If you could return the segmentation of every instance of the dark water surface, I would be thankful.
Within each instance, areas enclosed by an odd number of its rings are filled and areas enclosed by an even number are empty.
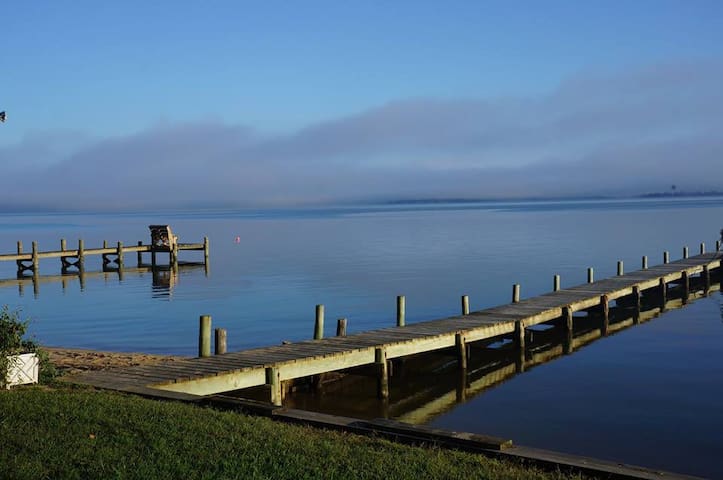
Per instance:
[[[586,267],[594,267],[596,279],[614,275],[617,260],[624,260],[627,272],[639,268],[641,255],[648,255],[650,266],[661,262],[664,249],[679,259],[686,244],[694,255],[703,241],[711,251],[723,222],[723,198],[659,200],[511,203],[367,207],[256,212],[248,211],[168,212],[133,214],[41,214],[0,216],[0,252],[13,253],[20,239],[28,251],[32,240],[38,240],[41,250],[56,250],[62,237],[73,247],[81,236],[87,248],[99,247],[104,239],[129,245],[149,238],[147,224],[170,223],[182,242],[197,242],[207,235],[212,245],[209,275],[202,268],[182,269],[172,278],[154,279],[152,273],[127,271],[121,280],[115,272],[86,277],[82,291],[78,277],[40,283],[35,296],[32,283],[24,281],[21,295],[17,281],[2,282],[0,303],[21,308],[32,320],[31,329],[44,344],[114,350],[193,355],[196,351],[198,314],[211,314],[215,325],[228,329],[230,350],[309,338],[313,334],[314,304],[326,304],[326,335],[332,335],[337,317],[349,318],[349,333],[395,324],[395,295],[407,295],[407,323],[458,314],[460,294],[469,294],[472,310],[509,302],[512,283],[521,283],[523,298],[550,291],[554,274],[561,275],[563,288],[586,282]],[[723,329],[719,293],[589,345],[571,355],[538,366],[472,398],[430,421],[435,426],[510,437],[517,443],[721,478],[723,470],[718,463],[723,427]],[[41,260],[41,275],[60,275],[58,259]],[[0,279],[15,279],[14,261],[0,263]],[[85,270],[100,270],[101,257],[89,257]],[[201,252],[181,252],[181,260],[201,260]],[[126,264],[134,265],[136,255],[126,256]]]

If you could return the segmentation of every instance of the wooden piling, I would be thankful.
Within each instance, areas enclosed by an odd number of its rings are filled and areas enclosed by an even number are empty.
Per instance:
[[[648,268],[648,260],[647,256],[642,256],[642,260],[641,265],[642,269],[644,270]]]
[[[716,240],[716,251],[720,251],[721,247],[721,240]]]
[[[469,297],[466,295],[462,295],[461,298],[461,314],[464,315],[469,315]]]
[[[459,368],[466,371],[468,365],[467,358],[467,348],[466,341],[464,336],[461,332],[455,333],[455,344],[456,352],[458,360]]]
[[[386,354],[386,350],[383,348],[375,348],[375,364],[377,371],[377,394],[379,399],[389,399],[389,374]]]
[[[621,260],[617,262],[617,276],[623,276],[624,274],[624,265],[622,260]]]
[[[347,319],[345,318],[339,318],[337,321],[336,337],[346,337],[347,333]]]
[[[265,369],[266,379],[266,384],[270,386],[270,400],[273,406],[282,406],[283,402],[283,392],[282,383],[280,379],[280,373],[278,368],[274,367],[268,367]]]
[[[517,349],[521,350],[525,350],[525,329],[523,324],[519,319],[515,323],[514,341]]]
[[[520,284],[515,284],[513,285],[512,294],[512,303],[518,303],[520,300]]]
[[[665,310],[665,305],[667,301],[667,286],[664,278],[660,278],[659,281],[659,295],[661,306],[660,305],[661,310]]]
[[[123,244],[120,240],[117,243],[117,249],[116,253],[117,257],[116,261],[119,271],[123,268],[124,261]]]
[[[594,281],[594,271],[592,267],[589,267],[587,270],[587,283],[593,283]]]
[[[663,254],[663,263],[665,264],[669,263],[669,253],[668,251],[664,251]]]
[[[316,310],[314,332],[314,339],[318,340],[323,338],[324,322],[324,305],[320,304],[316,306]]]
[[[32,241],[32,271],[36,274],[39,270],[39,265],[38,246],[36,241]]]
[[[24,268],[23,264],[21,260],[16,260],[17,271],[18,275],[22,274],[24,270]],[[17,241],[17,254],[20,255],[23,253],[23,245],[22,241]]]
[[[701,241],[699,249],[699,253],[702,255],[706,253],[705,244],[706,243],[702,242]]]
[[[638,324],[640,320],[641,306],[641,293],[639,285],[635,285],[632,289],[632,293],[634,304],[634,308],[633,323]]]
[[[600,295],[600,303],[602,314],[602,335],[605,336],[607,335],[609,324],[609,299],[608,295]]]
[[[690,295],[690,284],[689,277],[687,271],[683,271],[681,274],[681,281],[683,290],[682,295],[682,300],[685,305],[687,303]]]
[[[143,252],[139,251],[137,253],[137,267],[139,267],[139,269],[142,265],[142,253]],[[138,241],[137,244],[138,247],[142,247],[143,246],[143,242],[142,241]]]
[[[217,328],[214,330],[215,336],[215,348],[214,355],[224,355],[227,351],[227,333],[226,329],[221,328]]]
[[[689,258],[689,250],[687,246],[683,247],[683,257],[681,258],[685,259]]]
[[[397,303],[397,327],[401,327],[405,326],[405,296],[401,295],[396,297]]]
[[[573,351],[573,335],[574,329],[572,308],[570,306],[566,306],[562,308],[562,316],[564,323],[565,332],[564,353],[569,354]]]
[[[198,357],[211,357],[211,320],[212,320],[210,315],[201,315],[199,319],[199,340]]]
[[[203,243],[204,247],[204,264],[208,265],[210,247],[209,246],[209,238],[206,236]]]
[[[66,240],[65,238],[61,238],[60,243],[60,247],[61,251],[65,251],[67,249],[67,245]]]
[[[710,280],[710,273],[709,269],[707,265],[703,266],[703,271],[701,275],[703,279],[704,287],[704,295],[708,295],[710,288],[711,281]]]
[[[553,278],[553,291],[559,291],[560,289],[560,275],[554,275]]]
[[[76,265],[79,271],[83,271],[84,269],[84,256],[85,258],[84,249],[84,243],[83,239],[79,239],[78,242],[78,254],[77,261]]]

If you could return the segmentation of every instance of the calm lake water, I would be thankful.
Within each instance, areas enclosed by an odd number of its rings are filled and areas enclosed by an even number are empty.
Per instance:
[[[42,343],[70,347],[192,355],[196,353],[199,314],[212,314],[214,326],[227,328],[231,350],[311,338],[316,304],[326,305],[326,335],[333,335],[336,318],[349,318],[349,333],[395,324],[395,295],[406,294],[408,323],[458,314],[460,294],[469,294],[472,310],[509,302],[512,283],[521,283],[523,298],[550,291],[554,274],[561,274],[563,287],[586,282],[586,267],[594,267],[596,279],[615,275],[617,260],[623,260],[627,271],[638,269],[642,255],[648,255],[650,266],[661,262],[664,249],[676,260],[686,244],[694,255],[702,241],[712,250],[723,222],[723,198],[649,200],[494,203],[335,208],[310,210],[170,212],[115,214],[29,214],[0,216],[0,252],[13,253],[18,239],[28,248],[37,239],[41,250],[58,250],[60,237],[68,239],[69,247],[83,237],[87,249],[121,240],[127,245],[149,240],[147,224],[170,224],[182,242],[196,242],[208,235],[211,243],[210,271],[199,268],[181,269],[174,278],[157,279],[149,271],[87,275],[82,290],[78,277],[40,283],[35,295],[32,283],[2,282],[0,303],[19,308],[32,319],[31,330]],[[596,342],[576,352],[517,375],[430,420],[432,425],[511,438],[517,443],[723,479],[723,468],[718,461],[723,420],[723,327],[719,292],[678,310]],[[60,275],[60,260],[41,260],[41,275]],[[14,261],[0,263],[0,279],[15,279]],[[100,271],[101,257],[88,257],[86,271]],[[202,252],[181,252],[181,260],[202,260]],[[128,255],[125,264],[135,266],[135,255]]]

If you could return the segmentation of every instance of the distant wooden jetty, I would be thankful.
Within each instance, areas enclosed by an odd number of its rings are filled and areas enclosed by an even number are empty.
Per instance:
[[[685,303],[693,290],[708,293],[711,288],[711,275],[721,275],[721,256],[717,253],[706,253],[702,243],[699,256],[689,257],[687,247],[683,251],[683,259],[669,262],[669,254],[665,251],[663,264],[648,268],[647,257],[642,257],[642,269],[626,274],[620,261],[617,276],[599,281],[594,281],[592,269],[588,270],[588,283],[561,290],[558,276],[554,276],[552,292],[529,299],[520,299],[520,285],[513,285],[512,303],[475,312],[469,312],[469,298],[461,297],[461,315],[453,317],[405,325],[405,298],[397,297],[397,326],[345,336],[322,338],[324,314],[323,307],[318,305],[314,340],[305,341],[229,353],[225,353],[225,331],[217,331],[217,341],[222,341],[223,349],[217,344],[217,355],[211,356],[211,319],[207,315],[200,318],[199,357],[162,365],[89,373],[74,377],[72,381],[108,388],[161,396],[166,395],[193,398],[264,385],[268,387],[270,404],[282,406],[288,386],[296,379],[365,366],[371,367],[375,371],[378,397],[388,399],[391,361],[418,354],[444,350],[454,352],[461,370],[466,372],[471,346],[511,338],[521,356],[523,369],[525,346],[531,326],[552,322],[561,324],[567,333],[564,350],[569,353],[575,348],[573,336],[576,312],[590,312],[601,317],[601,335],[607,335],[610,309],[612,305],[633,309],[633,323],[640,322],[641,302],[656,302],[663,311],[673,288]],[[338,331],[343,334],[342,321]]]
[[[17,241],[17,252],[9,254],[0,254],[0,261],[15,261],[17,266],[17,273],[20,278],[30,271],[34,277],[39,275],[39,265],[41,259],[52,258],[59,258],[61,263],[61,272],[75,271],[83,272],[85,268],[85,259],[89,256],[98,255],[102,256],[103,270],[123,270],[126,264],[126,254],[136,253],[137,267],[141,267],[143,263],[142,253],[151,253],[151,267],[157,266],[157,253],[169,253],[169,265],[177,266],[179,262],[179,251],[195,250],[204,252],[203,264],[208,264],[209,252],[209,237],[205,237],[202,243],[180,243],[168,225],[151,225],[151,244],[144,245],[142,241],[138,241],[137,245],[125,246],[119,240],[115,246],[109,247],[105,240],[101,248],[85,248],[84,241],[80,238],[77,248],[68,248],[65,238],[60,240],[60,250],[39,251],[38,243],[33,240],[31,252],[25,252],[22,241]]]

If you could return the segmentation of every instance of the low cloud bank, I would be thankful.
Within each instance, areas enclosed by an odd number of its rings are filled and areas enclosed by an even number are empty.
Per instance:
[[[210,122],[162,125],[131,135],[96,140],[80,132],[66,131],[29,133],[20,143],[0,148],[0,163],[3,169],[0,208],[113,209],[228,206],[284,206],[339,202],[425,198],[499,198],[592,195],[623,195],[665,190],[675,183],[680,190],[723,190],[723,93],[723,63],[703,61],[659,65],[613,75],[588,74],[569,79],[548,95],[530,98],[453,99],[423,98],[401,100],[284,135],[266,136],[249,127]]]

